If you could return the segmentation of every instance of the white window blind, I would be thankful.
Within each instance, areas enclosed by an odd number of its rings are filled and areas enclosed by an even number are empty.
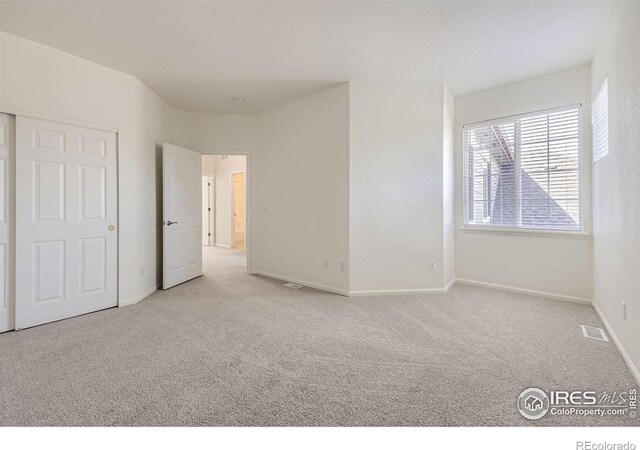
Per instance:
[[[465,226],[474,227],[578,231],[582,230],[580,154],[580,105],[538,112],[464,126],[464,184]]]
[[[606,78],[596,95],[592,103],[593,150],[593,161],[594,163],[608,155],[608,81]]]

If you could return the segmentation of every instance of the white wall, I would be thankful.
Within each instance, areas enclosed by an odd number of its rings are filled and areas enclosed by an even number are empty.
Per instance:
[[[239,172],[246,172],[246,156],[231,155],[226,159],[221,159],[221,156],[215,156],[215,245],[225,247],[230,247],[235,244],[232,237],[232,204],[231,200],[232,180],[232,174]]]
[[[361,84],[355,87],[354,111],[350,113],[350,87],[346,83],[256,116],[188,113],[170,108],[134,77],[14,36],[1,33],[0,104],[12,110],[50,116],[61,121],[81,122],[119,129],[120,231],[120,299],[123,304],[136,301],[152,290],[161,278],[161,143],[167,141],[205,153],[248,154],[256,157],[252,196],[256,199],[251,227],[260,227],[259,233],[252,228],[260,271],[347,293],[349,289],[349,235],[356,236],[369,218],[387,215],[374,205],[369,209],[370,188],[385,197],[390,192],[384,187],[395,186],[395,193],[419,208],[404,210],[386,199],[390,211],[401,211],[396,230],[390,232],[406,235],[400,247],[381,243],[380,238],[387,237],[391,222],[376,224],[353,249],[359,268],[366,272],[371,258],[384,261],[390,248],[391,261],[403,261],[390,272],[386,263],[370,266],[372,271],[360,278],[357,273],[352,289],[440,288],[443,284],[442,142],[443,94],[441,85],[391,85]],[[352,157],[363,167],[353,171],[352,198],[358,202],[355,208],[356,228],[349,230],[349,201],[350,115],[356,120]],[[397,176],[406,178],[401,184],[383,176],[384,183],[369,184],[365,168],[376,164],[378,170],[390,163]],[[368,107],[390,107],[395,113],[372,113]],[[429,258],[436,260],[436,271],[426,271]],[[406,228],[402,221],[418,219],[413,228]],[[403,151],[403,158],[392,157],[386,151]],[[367,137],[369,125],[374,125],[373,137]],[[229,234],[220,228],[218,236]],[[438,219],[430,220],[434,211]]]
[[[350,211],[350,290],[355,294],[390,291],[441,289],[444,285],[443,226],[443,84],[372,82],[351,82]],[[429,260],[435,260],[436,270],[429,270]]]
[[[456,231],[456,278],[544,292],[591,301],[592,297],[592,242],[590,237],[555,237],[525,234],[507,234],[499,232],[461,230],[463,223],[463,197],[462,193],[463,177],[463,124],[583,102],[582,120],[583,136],[583,207],[586,232],[590,233],[591,226],[590,173],[590,67],[586,65],[572,69],[455,98],[455,126],[454,131],[455,147]]]
[[[203,175],[209,175],[214,176],[215,174],[215,167],[216,161],[218,158],[214,155],[203,155],[202,160],[202,171]]]
[[[136,241],[137,249],[137,267],[131,267],[133,259],[126,260],[126,267],[130,269],[138,279],[136,286],[134,299],[140,299],[152,292],[162,281],[162,205],[163,201],[162,186],[162,143],[171,141],[171,108],[152,91],[136,79],[133,79],[133,102],[135,137],[135,177],[124,186],[136,184],[135,191],[123,191],[123,178],[121,173],[120,182],[120,204],[134,200],[135,208]],[[125,198],[134,195],[133,199]],[[122,163],[118,168],[122,171]]]
[[[211,114],[186,112],[173,109],[172,116],[173,139],[175,144],[204,153],[232,154],[237,153],[245,154],[253,152],[257,144],[257,116],[253,115],[229,114]]]
[[[156,167],[152,164],[157,156],[157,147],[168,135],[169,107],[140,82],[131,76],[42,45],[8,34],[0,32],[0,111],[45,116],[57,120],[118,129],[119,199],[119,246],[120,250],[119,293],[121,303],[134,302],[155,286],[157,279],[157,218],[158,186],[155,180]]]
[[[454,278],[453,209],[453,148],[452,143],[453,97],[442,84],[406,83],[350,83],[325,90],[254,117],[233,115],[197,114],[173,111],[174,143],[207,153],[248,153],[252,159],[252,225],[254,271],[294,280],[344,293],[350,292],[441,289]],[[216,236],[217,244],[230,245],[226,207],[217,211]],[[216,201],[226,198],[227,184],[218,176]],[[428,270],[429,259],[436,262],[436,270]],[[344,272],[340,270],[340,262],[345,264]],[[221,167],[217,158],[216,171]]]
[[[343,292],[348,291],[349,245],[349,85],[342,84],[301,99],[259,115],[259,145],[251,163],[253,195],[253,214],[252,243],[256,265],[254,270],[284,278]],[[345,272],[341,271],[339,265],[345,262]],[[328,260],[328,269],[323,265]]]
[[[609,155],[593,166],[594,299],[636,368],[635,377],[640,383],[640,375],[637,370],[640,366],[640,230],[640,134],[638,130],[640,119],[640,3],[617,4],[592,63],[592,95],[599,88],[604,79],[608,77],[609,105]],[[627,302],[627,321],[623,319],[621,302]]]

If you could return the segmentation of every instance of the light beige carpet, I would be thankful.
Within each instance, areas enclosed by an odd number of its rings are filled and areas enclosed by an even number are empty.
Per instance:
[[[586,339],[581,334],[579,324],[602,326],[592,307],[466,286],[455,286],[448,294],[347,298],[310,289],[290,290],[276,280],[244,274],[244,255],[232,250],[208,254],[205,260],[205,276],[166,291],[159,291],[136,305],[99,312],[0,336],[0,425],[224,425],[348,426],[517,425],[638,425],[637,421],[621,418],[546,417],[534,423],[520,417],[515,402],[523,388],[619,390],[634,387],[634,380],[613,344]]]

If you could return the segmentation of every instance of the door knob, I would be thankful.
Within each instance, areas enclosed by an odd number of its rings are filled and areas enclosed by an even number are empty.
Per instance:
[[[113,225],[109,225],[108,228],[109,231],[113,231],[115,230],[115,226]]]
[[[175,222],[174,220],[173,222],[169,220],[170,221],[166,221],[166,225],[169,226],[174,225],[172,224],[177,224],[176,220]]]

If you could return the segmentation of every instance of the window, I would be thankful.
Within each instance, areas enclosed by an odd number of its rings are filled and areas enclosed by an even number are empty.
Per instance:
[[[543,230],[582,231],[581,184],[580,175],[580,105],[543,111],[464,126],[464,184],[465,226],[481,228],[509,228]]]
[[[595,97],[592,103],[592,115],[593,137],[593,164],[608,155],[608,81],[606,78]]]

